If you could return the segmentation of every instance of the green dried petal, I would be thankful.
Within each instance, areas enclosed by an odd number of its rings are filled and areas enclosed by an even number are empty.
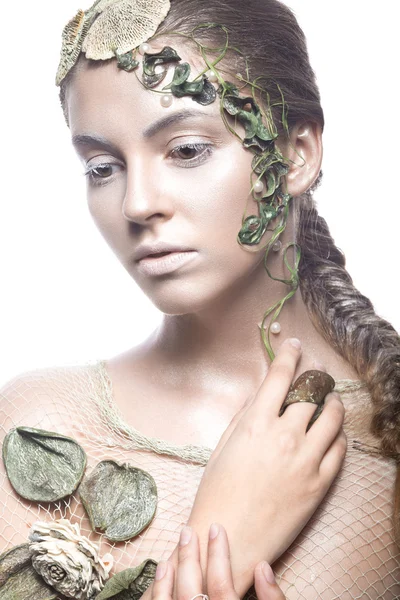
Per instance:
[[[257,152],[258,151],[265,152],[263,151],[270,150],[271,148],[273,143],[270,141],[263,140],[257,137],[258,136],[254,136],[250,138],[245,138],[243,141],[243,146],[248,149],[251,148],[255,148]]]
[[[139,62],[135,58],[134,51],[129,51],[124,54],[116,54],[118,68],[130,72],[135,69],[139,66]]]
[[[252,98],[241,98],[236,94],[225,94],[223,101],[223,107],[230,115],[235,116],[241,111],[246,103],[244,100],[252,101]]]
[[[216,91],[213,85],[205,78],[201,81],[187,82],[187,81],[179,85],[171,85],[171,91],[173,95],[179,98],[186,96],[192,96],[192,100],[202,105],[207,105],[212,103],[216,97]]]
[[[278,216],[280,210],[280,206],[276,207],[274,206],[270,203],[260,202],[259,205],[260,215],[262,220],[265,225],[265,227],[267,227],[270,221],[274,219]]]
[[[99,463],[90,474],[82,483],[79,490],[81,499],[89,517],[93,529],[100,529],[110,541],[124,541],[136,536],[153,520],[157,505],[157,489],[153,477],[145,471],[126,464],[120,465],[110,459]]]
[[[267,226],[260,218],[253,215],[246,218],[240,231],[238,236],[241,243],[248,245],[254,245],[259,243],[266,230]]]
[[[263,197],[267,198],[271,196],[279,185],[280,181],[279,180],[272,169],[268,172],[267,177],[267,187],[266,192],[265,192]]]
[[[0,556],[0,600],[52,600],[57,598],[57,593],[43,581],[33,568],[31,562],[31,553],[29,549],[29,543],[12,548]]]
[[[174,86],[179,86],[185,82],[186,82],[189,77],[191,70],[191,66],[187,63],[183,63],[176,66],[174,73],[173,79],[171,83],[163,88],[165,90],[170,89]]]
[[[273,152],[270,152],[263,155],[257,154],[253,157],[252,164],[252,170],[257,174],[262,174],[264,175],[267,170],[271,167],[271,165],[275,163],[277,159],[277,155]]]
[[[200,104],[204,106],[208,105],[214,102],[216,98],[216,90],[212,83],[206,78],[204,78],[203,83],[203,87],[201,93],[192,97],[193,100]]]
[[[227,81],[224,81],[223,83],[218,86],[217,92],[220,97],[225,96],[239,96],[239,91],[236,85],[231,82]]]
[[[78,486],[82,478],[86,464],[86,454],[76,441],[71,438],[52,432],[26,427],[18,427],[8,433],[3,444],[3,459],[10,482],[17,493],[24,498],[37,502],[53,502],[73,493]]]
[[[129,568],[115,575],[107,581],[103,589],[95,600],[107,600],[111,598],[115,600],[138,600],[146,591],[154,579],[157,566],[157,563],[151,559],[147,559],[138,566],[134,568]]]
[[[155,67],[158,65],[168,64],[167,63],[180,61],[181,59],[177,53],[173,48],[166,46],[159,53],[151,54],[145,53],[143,59],[143,81],[146,86],[150,88],[156,87],[165,77],[167,72],[166,68],[159,73],[155,73]]]

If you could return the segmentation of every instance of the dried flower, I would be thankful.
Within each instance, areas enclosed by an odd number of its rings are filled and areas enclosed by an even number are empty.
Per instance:
[[[32,554],[32,564],[34,568],[42,577],[46,583],[65,596],[79,600],[89,600],[95,597],[102,589],[106,580],[108,579],[113,560],[111,555],[107,554],[101,560],[98,547],[85,537],[81,536],[78,524],[71,524],[69,520],[61,519],[49,523],[43,522],[36,522],[30,532],[30,550]]]

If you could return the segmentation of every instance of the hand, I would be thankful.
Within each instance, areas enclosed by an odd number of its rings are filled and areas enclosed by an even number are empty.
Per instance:
[[[172,562],[160,562],[157,568],[156,577],[152,586],[151,595],[152,600],[193,600],[196,596],[200,597],[203,593],[203,579],[200,561],[200,552],[197,534],[189,526],[182,531],[178,553],[178,562],[176,570]],[[228,539],[225,530],[221,525],[213,524],[210,529],[209,533],[206,583],[209,600],[240,600],[234,588],[230,559]],[[285,600],[284,595],[276,583],[271,567],[266,563],[260,563],[256,568],[254,573],[256,593],[259,600]]]
[[[255,566],[259,561],[264,560],[271,564],[286,550],[304,527],[324,497],[340,468],[346,452],[346,439],[342,429],[344,408],[337,394],[328,394],[322,414],[307,432],[307,426],[316,408],[312,403],[291,404],[280,418],[279,411],[292,382],[301,351],[297,344],[288,339],[282,346],[254,400],[240,411],[223,435],[204,472],[188,523],[199,534],[202,563],[204,568],[207,547],[206,534],[210,522],[223,523],[229,537],[235,588],[241,597],[251,585]]]

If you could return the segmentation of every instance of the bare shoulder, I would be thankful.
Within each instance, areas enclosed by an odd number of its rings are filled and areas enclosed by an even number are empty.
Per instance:
[[[60,367],[41,369],[20,374],[9,381],[0,389],[0,445],[2,446],[5,437],[10,430],[20,425],[53,431],[81,440],[87,419],[84,408],[85,401],[90,395],[94,380],[93,373],[95,365]],[[59,512],[28,501],[18,496],[12,488],[7,476],[4,463],[0,460],[0,542],[0,553],[15,545],[26,543],[29,530],[32,523],[39,519],[44,520],[63,517],[68,505],[75,506],[76,502],[72,497]],[[79,422],[80,414],[84,422]]]
[[[0,389],[0,420],[1,440],[10,428],[21,425],[58,430],[64,421],[69,421],[68,405],[73,401],[74,397],[82,394],[89,384],[93,365],[75,365],[77,366],[42,368],[19,374],[4,384]]]

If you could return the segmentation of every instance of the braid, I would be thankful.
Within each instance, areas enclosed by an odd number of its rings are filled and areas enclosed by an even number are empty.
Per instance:
[[[304,302],[316,326],[330,345],[353,366],[360,378],[367,384],[373,403],[374,409],[371,430],[381,441],[381,451],[383,455],[400,457],[400,338],[397,332],[388,322],[377,315],[370,300],[360,293],[355,287],[349,274],[345,268],[345,259],[343,254],[335,245],[325,220],[318,213],[313,204],[312,196],[308,194],[300,200],[297,210],[298,221],[297,242],[301,250],[301,259],[299,267],[300,287]],[[394,521],[397,535],[400,539],[400,469],[399,467],[396,484]]]

